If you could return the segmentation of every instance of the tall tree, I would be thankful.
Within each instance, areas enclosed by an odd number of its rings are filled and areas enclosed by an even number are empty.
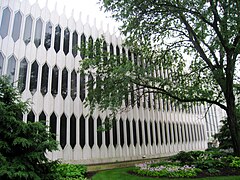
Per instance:
[[[239,76],[236,69],[239,62],[240,44],[240,4],[239,0],[203,0],[201,1],[191,0],[100,0],[102,6],[106,11],[110,11],[115,19],[122,22],[121,31],[126,37],[126,47],[130,47],[128,54],[133,54],[133,63],[126,61],[132,57],[124,58],[124,51],[122,51],[123,56],[121,61],[118,57],[111,56],[102,61],[100,61],[97,55],[90,62],[87,58],[82,64],[82,70],[90,69],[94,69],[100,80],[90,94],[89,103],[93,108],[97,104],[100,109],[106,109],[117,110],[122,104],[123,99],[128,100],[128,91],[132,91],[132,98],[138,104],[139,98],[147,99],[146,95],[154,96],[153,101],[158,95],[162,98],[168,98],[172,101],[178,100],[175,104],[182,102],[196,102],[214,104],[226,111],[229,128],[231,133],[231,137],[235,154],[240,156],[240,133],[237,121],[236,112],[236,100],[239,90]],[[103,55],[107,56],[105,52],[103,47]],[[186,63],[191,63],[187,67]],[[134,59],[137,59],[134,64]]]

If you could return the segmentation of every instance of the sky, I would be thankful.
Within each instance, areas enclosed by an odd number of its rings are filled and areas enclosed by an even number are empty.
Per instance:
[[[114,26],[116,31],[117,27],[121,24],[116,22],[111,18],[110,17],[110,13],[105,13],[102,11],[100,11],[100,6],[98,3],[99,0],[41,0],[37,0],[41,8],[45,6],[46,2],[47,1],[50,11],[54,10],[56,4],[57,2],[57,10],[60,15],[63,11],[63,10],[65,6],[65,12],[68,18],[69,17],[70,17],[72,13],[72,10],[74,10],[74,18],[77,20],[79,17],[79,12],[81,12],[81,14],[83,22],[86,22],[87,16],[89,16],[90,25],[92,25],[94,21],[94,18],[96,18],[96,23],[98,28],[99,26],[100,28],[102,20],[104,25],[103,24],[104,31],[107,27],[107,24],[109,24],[110,31],[114,31]],[[28,1],[32,4],[36,2],[36,0],[30,0]],[[20,0],[23,1],[25,0]]]

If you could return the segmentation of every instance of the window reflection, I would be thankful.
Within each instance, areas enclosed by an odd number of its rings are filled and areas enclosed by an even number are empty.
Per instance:
[[[38,48],[40,46],[41,42],[42,32],[42,28],[43,24],[41,19],[38,19],[36,23],[35,33],[34,42],[35,46]]]
[[[74,31],[72,39],[72,53],[74,57],[76,57],[78,52],[78,35],[76,31]]]
[[[73,70],[71,74],[71,98],[74,100],[76,98],[77,92],[77,75],[75,70]]]
[[[54,47],[56,54],[60,49],[61,34],[61,29],[59,25],[55,28],[55,32]]]
[[[85,76],[82,72],[80,75],[80,98],[83,102],[85,98]]]
[[[24,33],[23,39],[26,45],[28,45],[28,44],[31,40],[32,25],[32,21],[33,21],[31,16],[30,15],[26,17],[26,19]]]
[[[20,12],[18,11],[15,15],[14,20],[12,33],[12,37],[15,43],[18,39],[19,39],[21,26],[22,18],[22,16]]]
[[[56,65],[55,65],[52,71],[52,81],[51,92],[54,97],[58,94],[58,77],[59,71]]]
[[[80,54],[82,59],[84,59],[86,54],[86,38],[84,34],[82,34],[81,37],[81,50]]]
[[[2,73],[3,69],[4,58],[1,52],[0,53],[0,76],[1,76],[3,72]]]
[[[68,72],[66,68],[64,68],[62,72],[62,83],[61,94],[64,99],[65,99],[67,95],[68,85]]]
[[[8,60],[7,72],[7,76],[8,76],[11,83],[13,83],[14,79],[15,73],[16,60],[14,56],[11,56]]]
[[[64,41],[63,50],[65,55],[67,55],[69,52],[69,39],[70,33],[67,27],[64,31]]]
[[[51,41],[52,29],[52,25],[49,21],[46,26],[45,34],[45,38],[44,45],[47,51],[51,46]]]
[[[48,79],[49,69],[47,64],[45,63],[42,68],[42,72],[41,85],[41,91],[42,95],[45,95],[47,93],[48,89]]]
[[[31,67],[31,72],[30,81],[30,85],[29,89],[32,94],[34,94],[36,92],[37,88],[38,71],[38,65],[36,61],[35,60]]]
[[[1,21],[0,31],[0,35],[3,39],[4,38],[7,36],[8,32],[10,19],[11,13],[9,9],[10,8],[7,8],[3,10],[2,20]]]
[[[25,90],[26,85],[27,69],[27,62],[25,58],[21,61],[20,66],[19,74],[18,85],[19,91],[22,92]]]

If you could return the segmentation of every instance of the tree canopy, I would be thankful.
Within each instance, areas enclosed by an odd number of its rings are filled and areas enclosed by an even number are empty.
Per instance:
[[[139,106],[141,101],[149,106],[155,106],[155,100],[164,99],[160,108],[168,108],[169,101],[173,102],[172,108],[182,107],[184,104],[177,106],[180,103],[205,103],[214,104],[226,111],[230,131],[233,143],[234,150],[237,155],[240,155],[240,134],[236,114],[237,97],[239,99],[239,70],[237,64],[239,63],[240,43],[240,4],[238,0],[227,1],[223,0],[197,1],[191,0],[149,0],[100,0],[103,8],[107,11],[112,12],[114,18],[123,23],[120,29],[126,39],[124,47],[121,51],[116,48],[115,57],[113,48],[109,44],[109,55],[106,51],[106,42],[97,41],[95,47],[95,53],[90,56],[82,62],[81,67],[83,71],[90,70],[91,74],[97,77],[97,81],[90,81],[89,88],[88,102],[91,107],[98,107],[102,110],[109,109],[113,111],[118,111],[124,100],[126,106],[130,104]]]

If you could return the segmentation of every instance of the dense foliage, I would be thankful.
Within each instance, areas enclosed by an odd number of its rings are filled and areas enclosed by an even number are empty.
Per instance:
[[[45,151],[50,151],[57,150],[57,145],[56,141],[52,138],[51,134],[47,131],[47,127],[40,122],[29,122],[27,123],[23,122],[21,117],[23,113],[27,112],[27,103],[21,101],[20,97],[17,90],[9,83],[8,79],[4,77],[0,77],[0,146],[0,179],[20,179],[35,179],[33,180],[42,179],[58,179],[58,174],[57,176],[56,170],[58,163],[57,161],[49,161],[45,155]]]
[[[87,170],[86,166],[81,165],[77,164],[59,164],[57,168],[57,171],[61,178],[59,179],[64,180],[70,179],[73,180],[77,179],[79,180],[83,180],[87,178],[85,178],[86,176]]]
[[[236,116],[236,99],[239,98],[239,74],[237,70],[237,65],[239,61],[240,45],[240,5],[238,0],[227,1],[223,0],[198,1],[192,0],[184,0],[180,1],[172,0],[160,0],[156,1],[150,0],[100,0],[104,9],[113,13],[113,17],[122,22],[121,32],[126,36],[127,41],[125,45],[130,50],[115,50],[117,55],[121,53],[124,58],[111,56],[114,52],[113,48],[110,44],[110,56],[106,55],[107,47],[106,42],[96,41],[96,48],[91,41],[87,49],[91,51],[81,65],[83,71],[90,71],[92,76],[97,78],[99,83],[89,83],[89,88],[91,92],[88,99],[91,106],[118,111],[124,100],[127,107],[130,103],[134,108],[135,105],[140,106],[140,102],[145,102],[144,106],[156,107],[154,101],[157,101],[159,97],[165,99],[161,108],[166,108],[169,101],[174,102],[173,108],[179,109],[177,105],[182,102],[189,103],[205,103],[214,104],[225,110],[232,141],[233,147],[235,154],[240,156],[240,133]],[[99,48],[99,44],[102,44],[102,48]],[[190,65],[186,67],[187,61]],[[131,95],[131,103],[129,98]]]
[[[174,156],[170,158],[170,161],[161,161],[157,163],[152,162],[139,164],[135,166],[138,167],[133,171],[137,174],[145,176],[170,177],[199,177],[204,174],[204,176],[211,176],[220,175],[221,171],[228,170],[233,175],[238,173],[240,169],[240,158],[236,156],[232,156],[231,154],[217,150],[213,151],[199,151],[181,152]]]

